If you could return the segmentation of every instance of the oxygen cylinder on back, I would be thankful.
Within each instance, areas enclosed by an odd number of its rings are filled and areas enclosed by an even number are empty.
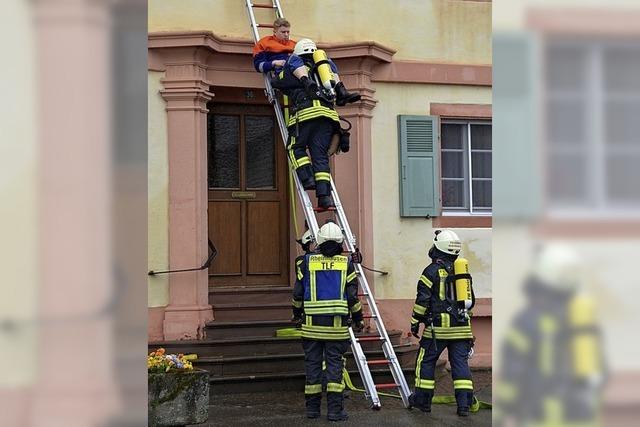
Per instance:
[[[319,76],[320,82],[325,89],[333,93],[336,82],[334,79],[334,76],[325,51],[320,49],[313,52],[313,59]]]
[[[459,278],[455,280],[456,300],[460,304],[460,308],[464,307],[465,310],[470,309],[472,305],[473,296],[472,295],[471,280],[468,278]],[[458,275],[461,274],[469,274],[468,261],[465,259],[460,257],[454,261],[454,274]]]

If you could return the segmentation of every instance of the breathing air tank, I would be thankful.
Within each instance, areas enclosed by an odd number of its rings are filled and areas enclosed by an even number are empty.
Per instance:
[[[468,278],[459,278],[455,280],[456,299],[460,305],[460,308],[467,310],[471,308],[473,299],[472,295],[471,280]],[[457,258],[454,263],[454,274],[458,275],[461,274],[469,274],[468,261],[463,258]]]
[[[336,82],[328,60],[328,58],[324,50],[318,49],[313,54],[313,58],[321,84],[327,90],[333,93]]]

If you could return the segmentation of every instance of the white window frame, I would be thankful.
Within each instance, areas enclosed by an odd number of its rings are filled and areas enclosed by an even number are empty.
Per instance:
[[[492,207],[488,210],[484,208],[474,211],[473,202],[473,174],[471,156],[472,152],[471,147],[471,125],[487,125],[492,126],[492,121],[484,120],[470,120],[448,119],[440,119],[440,126],[447,124],[459,124],[466,125],[466,154],[465,158],[468,176],[469,177],[467,187],[469,202],[469,210],[447,208],[442,205],[442,216],[469,216],[488,217],[492,216]],[[442,199],[442,181],[448,179],[442,176],[440,178],[440,186],[441,192],[440,196]],[[442,159],[442,153],[451,149],[444,149],[441,142],[440,147],[440,153]],[[476,180],[483,181],[492,181],[493,178],[476,178]],[[475,152],[487,152],[492,153],[493,149],[489,150],[472,150]],[[442,131],[439,132],[440,138],[442,140]]]
[[[543,111],[547,111],[554,101],[582,98],[587,106],[585,114],[588,119],[586,135],[588,135],[585,152],[575,149],[586,157],[587,180],[586,199],[582,204],[561,204],[551,198],[548,192],[550,183],[545,182],[544,193],[547,199],[546,215],[551,218],[564,219],[583,219],[607,217],[612,218],[636,218],[640,212],[640,205],[626,204],[621,203],[617,206],[611,206],[611,200],[607,199],[606,178],[606,168],[607,154],[617,149],[607,146],[605,104],[607,100],[619,98],[640,100],[640,94],[606,94],[604,78],[604,52],[607,47],[622,47],[627,46],[638,48],[637,41],[581,40],[550,40],[545,47],[576,47],[584,49],[586,54],[586,87],[581,90],[563,90],[551,89],[546,79],[546,73],[542,73],[543,99]],[[554,141],[547,127],[544,139],[547,146],[544,162],[550,162],[551,151],[572,150],[566,147],[553,148]],[[547,68],[546,50],[542,48],[543,62]],[[621,150],[631,150],[629,147],[617,148]],[[640,153],[640,148],[633,147]]]

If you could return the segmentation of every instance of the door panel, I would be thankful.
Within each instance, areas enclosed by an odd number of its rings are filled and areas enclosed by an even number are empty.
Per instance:
[[[224,247],[224,250],[218,250],[218,254],[209,269],[210,274],[242,275],[242,250],[241,246],[242,226],[241,203],[236,201],[228,202],[221,201],[215,203],[209,202],[209,214],[208,223],[210,236],[216,236],[215,242],[217,246]]]
[[[248,235],[253,237],[247,241],[248,266],[247,271],[248,274],[281,274],[280,257],[281,232],[279,224],[280,210],[279,202],[255,202],[248,205]]]
[[[216,244],[219,254],[209,271],[211,286],[283,286],[289,283],[289,274],[287,164],[283,144],[276,131],[276,123],[272,109],[268,106],[214,103],[210,107],[208,129],[209,238]]]

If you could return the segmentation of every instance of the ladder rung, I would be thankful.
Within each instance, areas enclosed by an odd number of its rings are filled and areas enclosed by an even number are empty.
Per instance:
[[[257,24],[257,27],[266,28],[272,28],[274,27],[273,24]]]
[[[382,384],[375,384],[376,389],[382,389],[397,388],[398,386],[397,384],[393,383],[386,383]]]
[[[376,316],[374,315],[363,315],[363,318],[367,319],[376,318]]]
[[[276,7],[271,4],[252,4],[252,7],[259,8],[270,8],[274,9]]]
[[[361,293],[356,295],[359,297],[361,297],[369,295],[365,293]]]
[[[332,211],[336,211],[336,209],[335,207],[325,208],[315,207],[312,209],[316,212],[323,212]]]
[[[364,336],[360,337],[357,337],[358,341],[376,341],[383,340],[385,339],[380,336]]]
[[[373,365],[382,365],[392,363],[388,360],[384,359],[380,359],[378,360],[371,360],[367,361],[368,364]]]

